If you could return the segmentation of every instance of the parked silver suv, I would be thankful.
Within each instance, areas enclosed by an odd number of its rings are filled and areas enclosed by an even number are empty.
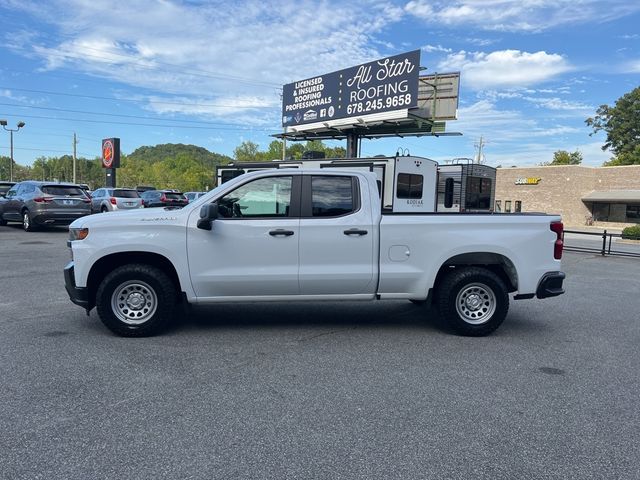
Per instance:
[[[142,199],[139,194],[135,189],[121,188],[101,188],[94,191],[91,196],[91,207],[92,213],[114,211],[128,209],[143,208],[143,204]]]
[[[72,184],[35,181],[24,181],[13,186],[6,194],[4,198],[0,198],[0,224],[4,225],[8,222],[21,222],[25,231],[34,231],[38,226],[51,225],[68,225],[76,219],[91,213],[90,199],[78,185]]]

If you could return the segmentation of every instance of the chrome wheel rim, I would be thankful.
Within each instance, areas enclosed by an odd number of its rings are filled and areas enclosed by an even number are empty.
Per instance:
[[[153,288],[143,281],[137,280],[132,280],[120,284],[114,291],[111,298],[111,303],[112,311],[120,321],[130,325],[140,325],[147,321],[155,314],[158,304],[157,296]]]
[[[23,216],[23,228],[26,230],[28,230],[30,226],[30,221],[28,213],[24,213]]]
[[[456,310],[461,319],[470,324],[477,325],[485,323],[490,320],[496,309],[496,298],[492,289],[485,284],[481,283],[473,283],[468,285],[457,294],[456,301]]]

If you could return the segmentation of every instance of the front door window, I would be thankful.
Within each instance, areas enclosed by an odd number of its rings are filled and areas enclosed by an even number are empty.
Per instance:
[[[273,177],[258,179],[243,185],[222,197],[218,200],[219,214],[222,218],[257,218],[288,217],[291,203],[292,176],[285,177]]]

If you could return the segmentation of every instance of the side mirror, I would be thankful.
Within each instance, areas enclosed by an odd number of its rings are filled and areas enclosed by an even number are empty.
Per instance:
[[[197,223],[197,228],[205,230],[212,230],[212,223],[218,216],[218,204],[215,202],[203,205],[200,210],[200,217]]]

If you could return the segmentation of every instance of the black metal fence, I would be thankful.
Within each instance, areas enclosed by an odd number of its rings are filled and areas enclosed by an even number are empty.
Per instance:
[[[606,229],[602,232],[591,232],[568,230],[564,230],[563,236],[564,246],[564,250],[569,251],[592,253],[599,254],[603,256],[608,255],[631,257],[640,258],[640,245],[630,245],[631,250],[623,250],[612,248],[613,238],[622,238],[622,234],[618,233],[608,233]],[[593,246],[575,245],[568,244],[564,237],[565,233],[588,236],[593,243]],[[595,237],[599,237],[598,242],[594,243]],[[632,251],[633,247],[637,247],[636,251]]]

